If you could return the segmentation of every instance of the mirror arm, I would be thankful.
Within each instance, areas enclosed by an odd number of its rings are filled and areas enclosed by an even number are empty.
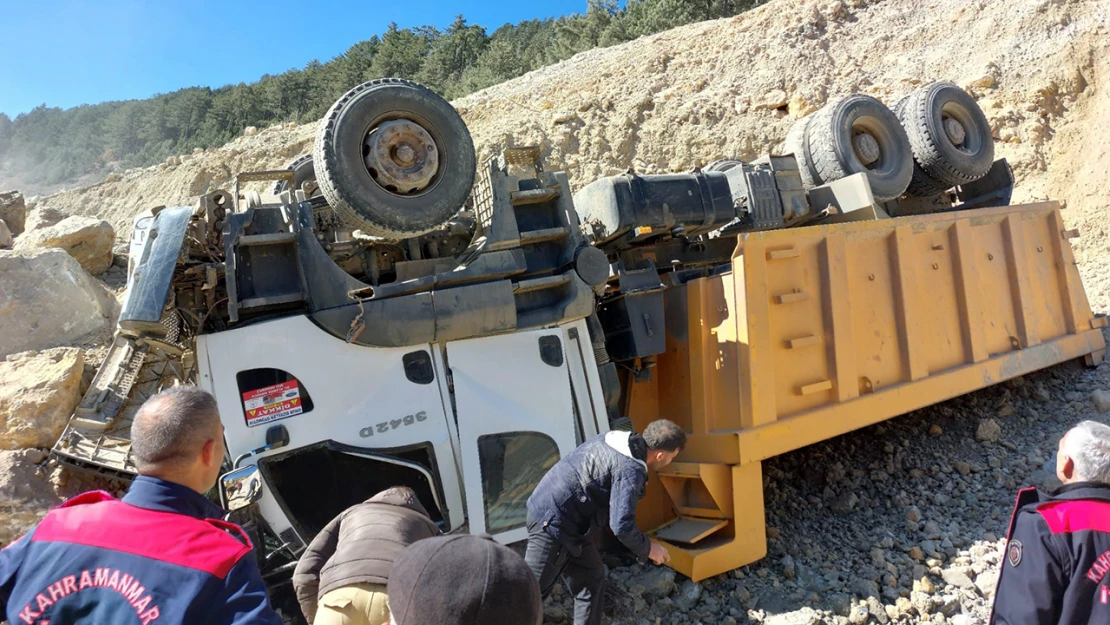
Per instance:
[[[255,449],[240,455],[241,456],[236,457],[233,463],[232,470],[238,469],[243,461],[253,456],[269,451],[275,446],[267,444],[262,447]]]

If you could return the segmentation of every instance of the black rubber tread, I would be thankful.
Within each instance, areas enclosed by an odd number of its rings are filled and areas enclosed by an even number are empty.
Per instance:
[[[931,197],[940,194],[952,186],[938,181],[925,172],[914,157],[913,172],[910,183],[906,191],[907,195],[915,197]],[[901,120],[903,107],[909,98],[909,93],[891,107],[892,112]]]
[[[282,169],[294,171],[294,178],[293,185],[294,189],[300,189],[302,183],[308,180],[315,180],[316,177],[313,165],[313,155],[309,153],[300,156],[287,164]],[[274,184],[272,191],[273,195],[278,195],[286,190],[286,181],[282,180],[278,180]]]
[[[807,129],[812,116],[807,116],[795,122],[787,134],[784,144],[784,151],[795,156],[804,188],[808,189],[819,185],[812,167],[808,152],[807,137]]]
[[[817,184],[826,184],[856,173],[866,173],[874,198],[878,201],[887,201],[904,195],[912,176],[912,154],[906,134],[895,115],[881,102],[869,96],[856,94],[830,102],[813,114],[806,131],[808,154]],[[890,159],[890,169],[884,174],[868,169],[856,156],[851,144],[852,124],[860,117],[870,117],[876,120],[889,135],[880,142],[884,159]]]
[[[912,92],[906,97],[898,116],[907,133],[915,160],[924,173],[947,187],[977,180],[986,174],[993,163],[994,145],[989,123],[981,109],[972,97],[953,83],[947,82],[937,82]],[[973,132],[979,136],[980,148],[970,153],[955,146],[949,141],[942,127],[941,110],[945,102],[953,102],[967,111],[974,128],[966,129],[969,135]]]
[[[419,83],[397,78],[383,78],[367,82],[350,90],[334,103],[321,122],[313,147],[313,160],[320,189],[341,220],[369,235],[392,240],[401,240],[423,234],[435,229],[457,213],[470,195],[476,171],[476,156],[470,133],[461,117],[448,101]],[[440,173],[429,188],[417,195],[404,197],[392,194],[378,186],[365,169],[361,156],[361,143],[370,124],[378,120],[414,117],[431,134],[438,147]],[[357,163],[349,151],[344,158],[341,148],[345,145],[353,151],[352,140],[359,145]]]

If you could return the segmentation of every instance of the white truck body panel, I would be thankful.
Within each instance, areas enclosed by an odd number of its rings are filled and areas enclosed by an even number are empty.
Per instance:
[[[538,338],[548,336],[558,338],[560,347],[565,346],[565,334],[559,327],[453,342],[446,346],[453,378],[462,452],[463,479],[468,496],[467,509],[471,532],[490,534],[506,543],[526,538],[526,528],[518,526],[527,496],[520,498],[521,488],[530,492],[540,477],[530,473],[529,469],[546,470],[546,463],[536,462],[548,452],[556,452],[554,459],[567,455],[576,445],[574,410],[567,367],[567,355],[561,351],[557,367],[541,360]],[[479,455],[482,437],[499,433],[518,433],[500,450],[504,458],[501,504],[491,503],[483,488],[489,477]],[[506,525],[515,526],[507,531],[500,531]],[[486,458],[487,462],[497,462],[496,458]],[[553,440],[556,449],[548,447]]]
[[[431,345],[396,348],[372,348],[349,344],[322,331],[306,317],[297,315],[197,338],[198,360],[203,363],[197,383],[213,392],[220,406],[228,452],[232,458],[264,445],[267,426],[283,424],[290,434],[290,445],[249,459],[244,464],[253,464],[268,455],[282,454],[326,439],[372,451],[430,442],[442,468],[455,467],[453,447],[439,384],[415,384],[407,379],[401,364],[403,355],[421,349],[432,351]],[[289,372],[303,384],[314,405],[310,412],[248,427],[235,374],[255,368],[278,368]],[[443,498],[453,528],[463,524],[463,501],[457,476],[449,475],[441,479]],[[262,514],[278,534],[290,527],[289,520],[268,492],[261,503]],[[404,419],[422,413],[425,419]]]
[[[584,319],[557,327],[438,344],[378,349],[350,344],[321,330],[305,316],[297,315],[197,337],[198,384],[213,393],[220,407],[228,453],[231,459],[264,446],[266,429],[278,423],[287,428],[290,444],[246,459],[242,467],[328,440],[375,453],[428,443],[435,452],[436,477],[450,531],[469,523],[470,532],[488,533],[504,543],[525,539],[524,504],[543,473],[584,439],[609,429],[596,368],[585,365],[593,359]],[[280,369],[297,379],[312,402],[311,410],[274,420],[248,424],[247,402],[236,376],[255,369]],[[293,530],[306,542],[268,486],[258,506],[275,535]],[[419,384],[407,379],[401,358],[420,349],[430,353],[435,373],[435,383]],[[491,457],[497,468],[485,472],[479,449],[489,437],[506,439],[501,456]],[[540,337],[558,338],[559,361],[556,367],[543,361],[539,346]],[[487,495],[494,472],[503,486]],[[494,523],[487,523],[487,507]]]

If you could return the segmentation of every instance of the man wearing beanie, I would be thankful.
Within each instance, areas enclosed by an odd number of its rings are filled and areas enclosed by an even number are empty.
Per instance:
[[[425,539],[404,549],[396,559],[387,587],[392,625],[541,625],[543,613],[538,583],[522,558],[511,550],[497,543],[487,536],[459,535]]]
[[[657,470],[671,463],[685,445],[687,435],[679,426],[668,420],[658,420],[649,424],[642,434],[612,431],[589,440],[562,459],[544,476],[527,502],[528,545],[525,558],[546,597],[560,575],[574,597],[574,625],[597,625],[601,623],[605,570],[595,540],[606,518],[617,538],[633,553],[658,565],[669,561],[669,554],[661,544],[649,540],[636,525],[635,512],[638,501],[643,497],[649,469]]]

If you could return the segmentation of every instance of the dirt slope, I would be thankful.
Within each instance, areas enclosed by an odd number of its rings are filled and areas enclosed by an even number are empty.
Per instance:
[[[856,92],[872,94],[890,103],[922,83],[950,78],[973,91],[995,128],[999,155],[1010,159],[1020,180],[1017,200],[1058,199],[1067,203],[1067,225],[1082,228],[1083,237],[1073,242],[1096,310],[1110,310],[1110,282],[1094,270],[1107,258],[1108,220],[1103,211],[1110,188],[1103,131],[1110,123],[1110,8],[1101,0],[932,0],[926,3],[901,0],[777,0],[739,17],[687,26],[612,48],[592,51],[457,101],[484,159],[506,145],[540,144],[554,163],[562,162],[575,186],[631,168],[647,173],[687,169],[724,156],[754,157],[778,148],[792,122],[833,96]],[[109,219],[125,237],[134,212],[157,205],[188,202],[198,193],[229,184],[231,174],[242,169],[278,166],[309,149],[315,124],[269,129],[177,163],[128,172],[120,179],[46,198],[38,204]]]

